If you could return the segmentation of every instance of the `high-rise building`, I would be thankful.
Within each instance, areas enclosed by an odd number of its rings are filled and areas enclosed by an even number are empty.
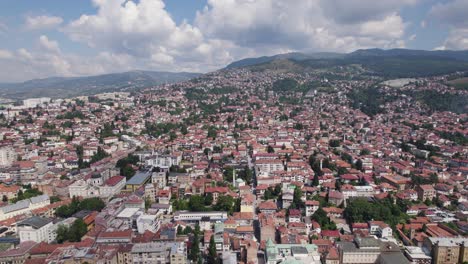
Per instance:
[[[17,160],[17,155],[13,147],[9,146],[4,146],[0,147],[0,167],[6,167],[11,166],[13,162]]]

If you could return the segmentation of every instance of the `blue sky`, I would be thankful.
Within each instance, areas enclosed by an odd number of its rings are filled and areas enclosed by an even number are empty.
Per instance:
[[[457,50],[468,49],[468,21],[465,17],[468,10],[468,0],[242,0],[80,0],[74,1],[52,0],[4,0],[0,4],[0,82],[9,82],[54,76],[79,76],[140,69],[172,71],[187,71],[206,72],[220,68],[233,61],[247,57],[267,55],[292,51],[315,52],[323,51],[348,52],[361,48],[371,48],[450,49]]]

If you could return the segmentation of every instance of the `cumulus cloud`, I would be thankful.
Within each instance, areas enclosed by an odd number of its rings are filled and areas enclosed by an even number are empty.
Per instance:
[[[321,6],[323,6],[324,11],[327,16],[340,24],[357,23],[362,23],[371,20],[381,20],[404,7],[404,6],[417,4],[418,0],[381,0],[377,1],[373,0],[321,0]]]
[[[27,16],[25,22],[25,28],[28,30],[39,30],[52,29],[57,27],[64,22],[62,18],[57,16],[52,16],[42,15],[40,16]]]
[[[405,6],[414,4],[417,0],[227,0],[208,0],[206,6],[197,13],[193,23],[186,22],[176,23],[166,8],[163,0],[92,0],[96,8],[96,13],[84,14],[64,25],[62,18],[49,16],[27,17],[25,25],[27,29],[45,29],[61,26],[60,31],[64,33],[73,41],[82,43],[95,51],[97,55],[90,57],[84,57],[61,50],[58,42],[42,34],[38,39],[38,50],[25,50],[9,51],[14,56],[18,56],[16,66],[28,71],[33,77],[44,77],[50,75],[65,75],[69,76],[95,74],[134,69],[142,69],[203,72],[218,69],[237,59],[295,51],[311,52],[320,51],[333,51],[346,52],[361,48],[379,47],[383,48],[404,47],[406,23],[400,15],[400,9]]]
[[[39,41],[40,47],[48,51],[50,51],[56,53],[60,53],[59,45],[57,41],[49,40],[47,36],[43,35],[41,35],[39,39]]]
[[[454,28],[449,31],[448,37],[447,37],[442,45],[436,48],[436,49],[445,50],[467,50],[468,48],[468,28]]]
[[[287,47],[293,50],[320,50],[349,51],[357,48],[376,47],[399,47],[405,45],[401,39],[404,33],[405,25],[398,12],[402,5],[415,2],[414,0],[398,1],[382,0],[375,4],[367,3],[375,9],[365,11],[365,13],[374,13],[363,18],[356,11],[367,4],[355,4],[351,9],[348,1],[296,0],[283,1],[265,0],[252,1],[248,0],[208,0],[208,4],[203,11],[197,13],[195,25],[210,37],[229,40],[241,46],[257,46],[273,48]],[[332,10],[338,11],[334,14],[330,14]]]
[[[0,49],[0,59],[9,59],[13,58],[13,56],[12,52],[8,51],[9,50]]]
[[[438,20],[439,21],[448,25],[450,29],[447,37],[442,45],[435,49],[446,49],[461,50],[468,49],[468,21],[466,18],[466,12],[468,9],[468,1],[464,0],[454,0],[449,2],[443,3],[439,3],[433,6],[429,12],[429,16]]]

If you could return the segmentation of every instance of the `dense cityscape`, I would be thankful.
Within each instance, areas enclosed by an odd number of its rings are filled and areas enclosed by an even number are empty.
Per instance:
[[[151,87],[135,92],[114,92],[60,99],[31,98],[15,104],[4,104],[1,111],[0,194],[3,198],[0,208],[0,263],[358,263],[463,263],[468,261],[467,224],[468,205],[466,183],[468,168],[466,90],[451,84],[452,80],[465,76],[463,72],[424,78],[389,80],[355,67],[340,67],[323,71],[293,72],[260,66],[220,70],[187,81]],[[455,110],[457,98],[462,98],[461,107]],[[441,94],[434,103],[432,93]]]
[[[0,1],[0,264],[468,264],[468,0],[40,0],[5,1]]]

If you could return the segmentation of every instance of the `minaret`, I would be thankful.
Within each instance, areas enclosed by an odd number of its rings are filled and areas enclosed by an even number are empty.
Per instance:
[[[233,170],[233,180],[232,184],[233,182],[233,187],[235,187],[235,183],[236,179],[235,177],[236,175],[236,171],[234,168]]]

